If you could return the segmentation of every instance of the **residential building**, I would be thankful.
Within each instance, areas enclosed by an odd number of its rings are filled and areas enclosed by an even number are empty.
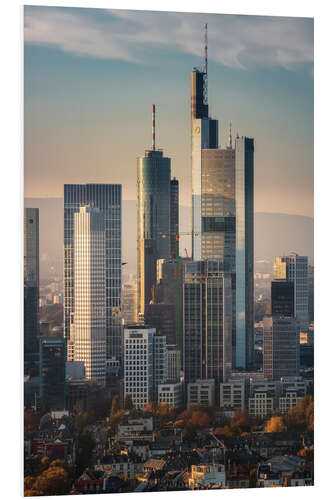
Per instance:
[[[278,380],[283,377],[294,377],[298,375],[299,371],[299,337],[295,318],[282,316],[264,316],[263,366],[264,377],[270,380]]]
[[[229,381],[220,384],[220,406],[223,410],[224,415],[228,417],[232,417],[237,410],[243,411],[245,410],[247,401],[246,400],[247,393],[246,388],[246,383],[244,379],[236,380],[229,380]]]
[[[187,409],[194,405],[207,406],[214,406],[215,402],[215,379],[208,379],[201,380],[199,379],[194,382],[188,383],[187,388]]]
[[[71,328],[71,340],[74,344],[74,361],[80,361],[84,363],[86,378],[104,386],[106,378],[106,305],[105,236],[104,215],[99,208],[81,207],[79,212],[74,214],[74,296],[75,306]]]
[[[209,464],[191,465],[191,476],[189,479],[189,485],[190,489],[196,489],[218,487],[222,488],[226,486],[226,478],[225,467],[223,464],[207,463]]]
[[[118,184],[65,184],[64,189],[64,335],[68,340],[70,336],[70,327],[75,309],[74,284],[74,214],[80,212],[80,207],[89,205],[100,210],[104,216],[105,238],[105,292],[106,308],[105,312],[106,318],[106,354],[107,366],[114,358],[121,362],[122,344],[122,328],[121,305],[122,288],[121,233],[122,218],[121,214],[122,208],[122,186]]]
[[[62,338],[40,337],[40,401],[41,407],[45,407],[54,410],[64,410],[66,407],[66,339]]]
[[[32,355],[38,353],[38,349],[39,325],[38,320],[39,298],[39,208],[25,208],[24,211],[24,360],[28,362]]]

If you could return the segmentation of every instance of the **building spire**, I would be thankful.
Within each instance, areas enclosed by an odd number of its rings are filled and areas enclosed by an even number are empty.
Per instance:
[[[207,75],[208,54],[208,45],[207,28],[207,22],[205,25],[204,43],[204,73]]]
[[[207,22],[204,26],[205,29],[204,34],[204,56],[203,87],[203,96],[204,104],[208,106],[208,45]]]
[[[228,147],[228,149],[232,149],[232,123],[230,121],[229,129]]]
[[[152,150],[155,151],[156,147],[156,143],[155,126],[155,104],[152,104]]]

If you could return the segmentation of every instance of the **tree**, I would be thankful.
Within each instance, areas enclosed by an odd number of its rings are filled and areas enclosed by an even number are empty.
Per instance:
[[[92,454],[95,444],[92,433],[88,432],[85,432],[79,435],[78,444],[77,467],[77,471],[79,475],[91,464]]]
[[[39,423],[39,419],[37,413],[31,410],[26,410],[24,413],[24,435],[28,438],[33,438],[33,437],[37,431]]]
[[[111,413],[111,415],[115,415],[118,412],[120,408],[120,404],[119,395],[115,395],[112,400]]]
[[[298,431],[313,431],[314,427],[314,403],[313,398],[310,394],[298,401],[296,406],[291,410],[290,410],[285,418],[285,422],[288,430],[297,432]]]
[[[207,412],[196,410],[195,412],[194,410],[189,421],[194,427],[205,428],[209,427],[211,421],[209,416]]]
[[[256,469],[251,469],[249,476],[249,487],[252,488],[256,488],[257,486],[257,473]]]
[[[40,476],[38,476],[33,486],[34,490],[42,491],[44,495],[63,495],[69,493],[71,483],[68,472],[67,472],[61,467],[50,467],[43,472]]]
[[[237,410],[234,414],[232,418],[232,422],[237,425],[242,433],[245,432],[249,432],[251,429],[251,422],[247,414],[247,413],[240,411],[242,410]]]
[[[184,439],[193,439],[195,436],[196,435],[195,428],[190,422],[187,422],[184,427],[183,436]]]
[[[266,424],[266,432],[270,433],[275,432],[283,432],[285,429],[284,423],[282,417],[277,416],[275,417],[271,417],[269,421]]]
[[[130,394],[126,394],[125,398],[124,405],[125,410],[132,410],[133,408],[133,404],[132,399]]]

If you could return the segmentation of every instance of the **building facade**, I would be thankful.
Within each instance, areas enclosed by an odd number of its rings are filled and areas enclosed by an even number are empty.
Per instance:
[[[214,406],[215,402],[215,379],[203,380],[199,379],[194,382],[189,383],[187,386],[187,409],[194,405],[207,406]]]
[[[271,282],[271,312],[273,316],[287,316],[294,317],[295,313],[294,300],[294,282],[285,280],[276,280]]]
[[[98,208],[86,207],[81,207],[79,212],[74,214],[74,295],[75,307],[70,339],[74,346],[74,361],[83,361],[85,368],[85,375],[88,380],[92,380],[103,386],[105,385],[106,371],[106,309],[105,232],[104,214]]]
[[[40,337],[40,401],[41,407],[45,406],[48,410],[64,410],[66,407],[66,339],[60,338]]]
[[[184,375],[186,384],[193,382],[197,379],[209,379],[213,378],[220,383],[230,375],[232,367],[232,283],[230,274],[224,273],[224,262],[212,261],[201,261],[186,264],[185,269],[183,300],[183,330],[184,334],[183,345],[183,359]]]
[[[81,206],[90,205],[101,210],[104,216],[105,232],[105,264],[106,286],[106,353],[107,363],[115,359],[121,361],[122,345],[121,298],[122,294],[122,267],[121,263],[122,247],[121,233],[122,219],[122,186],[117,184],[65,184],[64,189],[64,336],[69,340],[71,319],[75,310],[74,285],[74,214],[80,211]]]
[[[295,253],[291,253],[290,255],[281,257],[276,257],[274,263],[274,279],[285,280],[290,281],[294,283],[294,302],[295,314],[298,324],[299,331],[307,331],[309,320],[309,290],[308,267],[308,257],[299,255]]]
[[[293,377],[298,376],[299,370],[299,337],[295,318],[279,316],[264,316],[263,367],[264,377],[270,380],[278,380],[284,377]]]
[[[178,239],[179,231],[179,182],[174,176],[170,183],[170,235],[171,233],[170,242],[170,256],[173,258],[177,258],[179,255],[179,237]]]
[[[24,358],[26,361],[30,354],[38,353],[38,347],[39,325],[38,319],[39,299],[39,208],[25,208],[24,211]]]

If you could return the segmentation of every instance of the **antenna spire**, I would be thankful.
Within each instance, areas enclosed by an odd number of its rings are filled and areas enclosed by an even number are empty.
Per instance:
[[[155,104],[152,104],[152,150],[155,151],[156,147],[156,143],[155,126]]]
[[[204,72],[207,76],[208,56],[208,45],[207,28],[207,22],[205,25],[204,42]]]
[[[228,145],[228,149],[232,149],[232,124],[230,121],[229,130],[229,134]]]

